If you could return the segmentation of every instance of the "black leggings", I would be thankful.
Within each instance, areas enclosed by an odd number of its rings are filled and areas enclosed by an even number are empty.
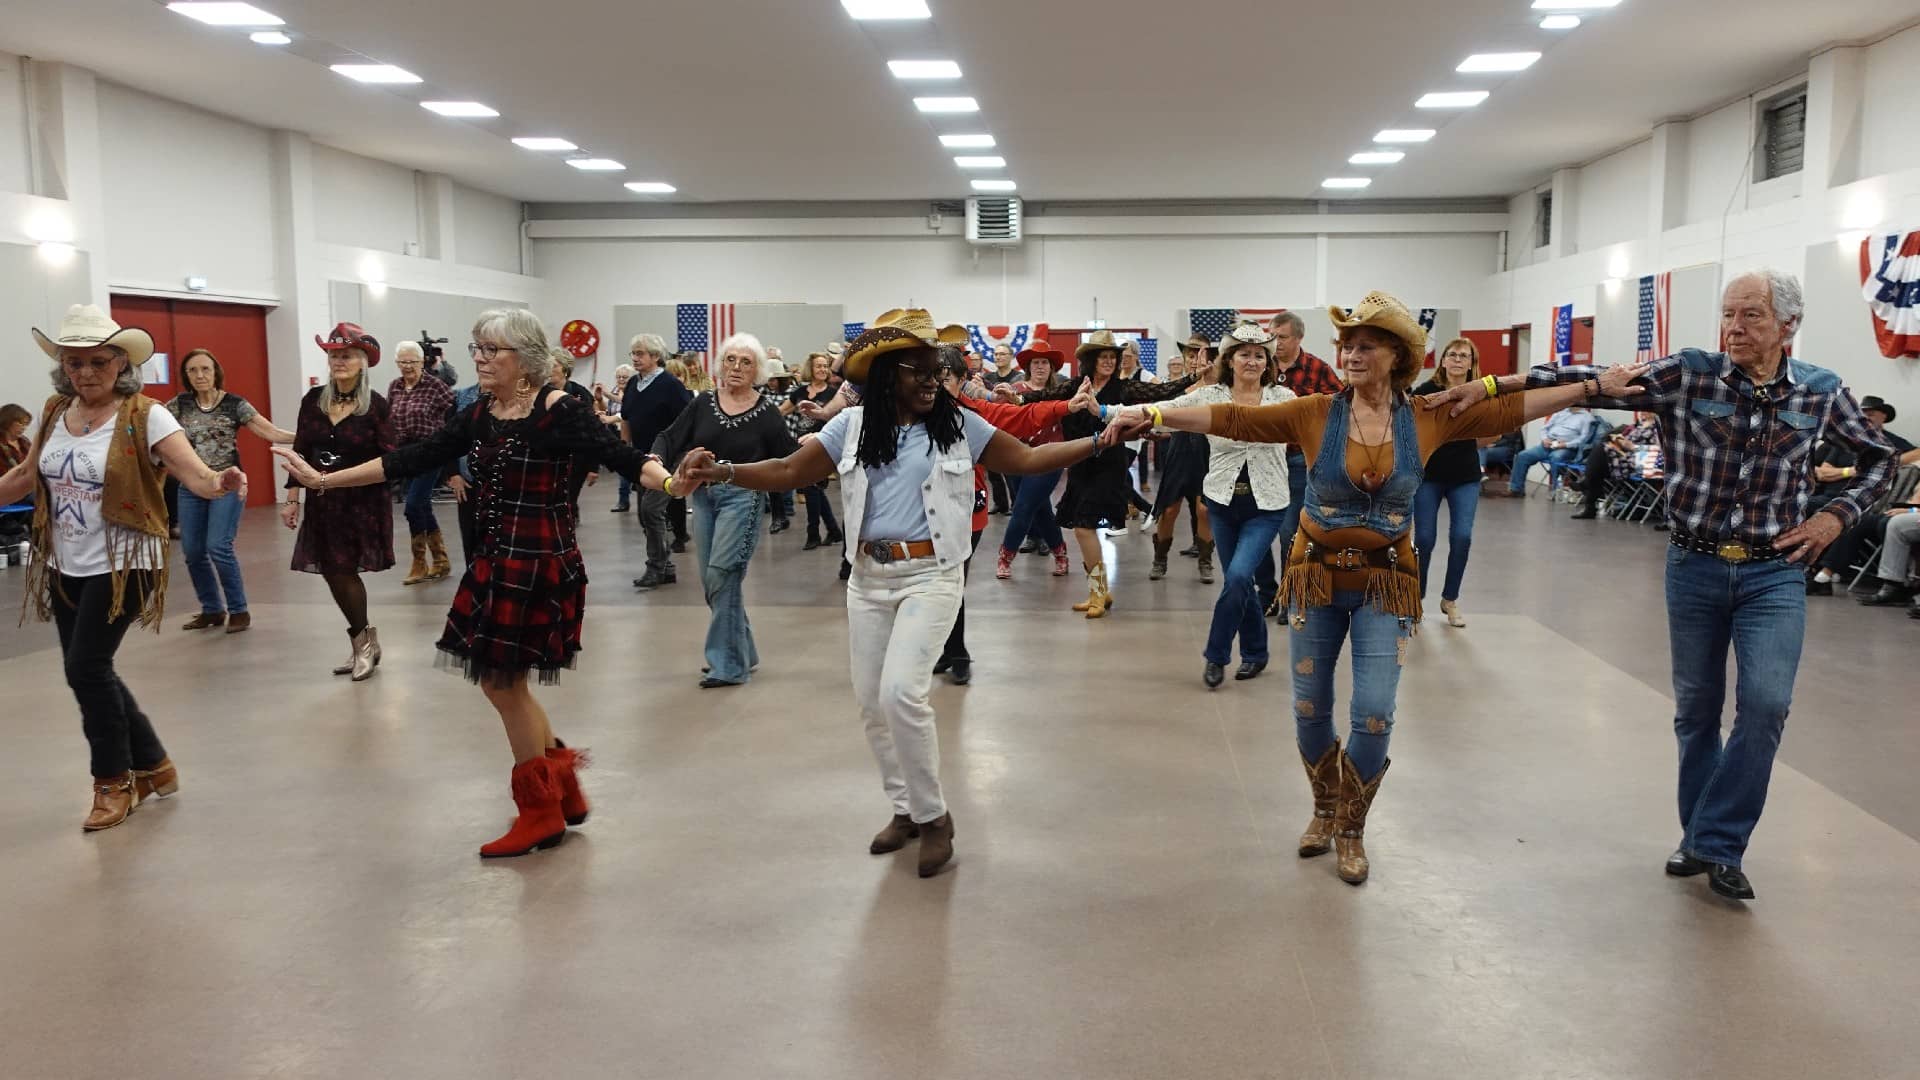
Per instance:
[[[167,756],[150,722],[114,669],[114,657],[130,625],[135,621],[152,583],[151,573],[132,570],[127,577],[121,614],[111,621],[107,616],[112,597],[111,574],[82,577],[59,575],[52,606],[62,651],[66,679],[80,708],[85,736],[89,744],[91,775],[101,778],[121,776],[133,768],[152,769]]]
[[[367,627],[367,590],[359,573],[339,575],[323,575],[335,602],[347,621],[349,634],[357,634]]]
[[[949,662],[958,660],[971,662],[965,641],[965,603],[963,590],[962,600],[943,652],[943,659]],[[963,589],[971,563],[971,552],[977,549],[983,531],[974,531],[971,538],[972,546],[969,557],[963,564]]]

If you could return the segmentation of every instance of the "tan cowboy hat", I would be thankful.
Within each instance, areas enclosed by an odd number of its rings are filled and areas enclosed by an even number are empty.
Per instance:
[[[1090,354],[1095,354],[1102,351],[1112,351],[1119,353],[1123,348],[1123,343],[1116,340],[1112,332],[1107,330],[1099,330],[1092,333],[1077,346],[1075,352],[1076,360],[1084,362]]]
[[[887,353],[905,349],[942,345],[962,345],[969,339],[965,328],[955,325],[937,328],[925,309],[896,309],[878,316],[848,347],[842,371],[843,378],[857,385],[865,385],[874,360]]]
[[[1375,291],[1364,296],[1358,308],[1348,309],[1332,305],[1328,309],[1329,318],[1337,331],[1365,326],[1380,329],[1402,340],[1416,359],[1424,357],[1427,347],[1428,335],[1412,311],[1396,298],[1383,292]]]
[[[1202,354],[1211,352],[1217,347],[1203,335],[1196,333],[1191,335],[1180,347],[1182,351],[1189,349],[1199,350]]]
[[[1223,336],[1218,346],[1219,356],[1225,356],[1241,345],[1253,345],[1261,349],[1269,361],[1273,359],[1275,337],[1270,331],[1253,322],[1240,322]]]
[[[59,348],[90,348],[108,346],[125,351],[133,367],[139,367],[151,357],[156,347],[148,331],[135,327],[122,328],[96,305],[73,305],[67,310],[57,330],[57,337],[50,338],[36,327],[31,331],[40,348],[49,356],[57,358]]]
[[[770,356],[763,370],[763,377],[761,381],[763,385],[782,379],[791,380],[796,378],[795,374],[789,369],[780,358]]]

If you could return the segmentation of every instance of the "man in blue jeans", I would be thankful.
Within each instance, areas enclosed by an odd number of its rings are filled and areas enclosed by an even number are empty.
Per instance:
[[[1564,463],[1577,461],[1584,453],[1584,446],[1598,420],[1586,409],[1570,408],[1557,413],[1546,421],[1541,444],[1522,450],[1513,460],[1509,487],[1506,493],[1507,497],[1524,497],[1528,472],[1533,466],[1551,461]]]
[[[1655,362],[1641,381],[1646,391],[1618,399],[1598,397],[1597,368],[1545,367],[1497,381],[1501,391],[1574,382],[1588,383],[1592,407],[1652,411],[1659,418],[1671,526],[1665,585],[1675,698],[1681,844],[1666,862],[1666,873],[1681,878],[1705,873],[1715,894],[1750,901],[1755,893],[1741,867],[1745,850],[1764,806],[1773,761],[1782,737],[1801,651],[1805,622],[1805,568],[1875,501],[1891,477],[1893,451],[1834,372],[1784,355],[1804,311],[1800,286],[1793,276],[1769,270],[1744,275],[1727,284],[1720,323],[1725,353],[1688,349]],[[1808,463],[1815,442],[1834,439],[1856,452],[1859,471],[1851,484],[1815,513],[1806,514],[1814,479]],[[1736,660],[1734,723],[1723,743],[1721,732],[1729,646]],[[1473,383],[1438,396],[1458,410],[1486,395],[1485,385]]]

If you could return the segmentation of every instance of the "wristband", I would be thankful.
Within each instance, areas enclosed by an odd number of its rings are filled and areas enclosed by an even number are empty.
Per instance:
[[[1486,389],[1489,398],[1498,396],[1499,390],[1497,377],[1491,375],[1487,375],[1482,379],[1482,383]]]
[[[1099,407],[1098,416],[1103,423],[1107,422],[1109,418],[1111,407],[1102,403]]]
[[[1163,411],[1156,405],[1149,405],[1147,410],[1149,416],[1153,422],[1153,426],[1157,428],[1163,426],[1164,415]]]
[[[673,497],[672,486],[673,477],[670,474],[663,483],[663,491],[671,497]]]

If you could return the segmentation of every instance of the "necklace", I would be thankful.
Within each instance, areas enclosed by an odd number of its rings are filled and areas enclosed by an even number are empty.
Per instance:
[[[1390,458],[1387,471],[1381,471],[1380,451],[1390,445],[1386,441],[1391,421],[1391,405],[1383,419],[1379,435],[1379,443],[1361,443],[1366,452],[1363,470],[1358,485],[1370,495],[1377,494],[1387,480],[1391,465]]]
[[[117,412],[117,405],[113,405],[106,413],[96,415],[91,418],[83,419],[82,434],[90,434],[95,426]]]

